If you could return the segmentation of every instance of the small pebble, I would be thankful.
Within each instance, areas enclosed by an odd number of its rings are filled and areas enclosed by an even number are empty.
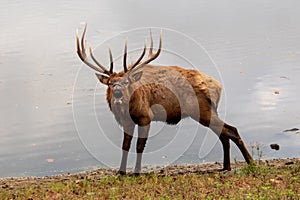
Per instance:
[[[270,145],[271,149],[278,150],[280,149],[280,146],[277,144],[272,144]]]
[[[291,165],[295,163],[292,161],[288,161],[290,162],[286,162],[285,165]]]

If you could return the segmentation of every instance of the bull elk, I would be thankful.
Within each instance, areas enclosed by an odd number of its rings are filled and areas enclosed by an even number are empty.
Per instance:
[[[252,162],[252,158],[245,146],[236,128],[225,123],[218,117],[217,110],[222,88],[219,82],[212,78],[196,70],[186,69],[176,66],[160,66],[148,64],[158,57],[161,51],[162,43],[162,34],[160,34],[160,38],[158,50],[154,53],[152,35],[150,30],[150,42],[149,55],[147,59],[142,61],[146,51],[146,42],[139,58],[132,64],[127,67],[127,41],[125,44],[123,63],[123,71],[117,73],[113,71],[113,56],[109,48],[110,66],[109,70],[101,64],[94,56],[91,47],[89,47],[89,54],[94,63],[88,61],[86,53],[85,35],[86,31],[86,24],[80,40],[76,31],[76,41],[77,53],[79,57],[84,63],[97,72],[96,75],[100,82],[108,86],[106,96],[109,107],[118,123],[123,127],[124,133],[122,148],[122,156],[119,173],[125,175],[128,155],[135,126],[138,125],[138,136],[136,148],[137,155],[134,173],[139,174],[141,170],[141,166],[142,154],[144,150],[148,135],[151,121],[162,121],[171,124],[176,124],[183,118],[189,117],[203,125],[210,128],[213,132],[217,134],[222,144],[224,157],[223,166],[223,170],[230,170],[230,139],[236,144],[248,164]]]

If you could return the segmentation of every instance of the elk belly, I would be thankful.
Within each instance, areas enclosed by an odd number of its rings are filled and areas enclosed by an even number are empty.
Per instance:
[[[173,106],[173,107],[165,105],[159,104],[155,104],[151,106],[151,117],[153,121],[159,121],[166,122],[169,124],[177,124],[181,119],[181,112],[180,105],[178,104]]]

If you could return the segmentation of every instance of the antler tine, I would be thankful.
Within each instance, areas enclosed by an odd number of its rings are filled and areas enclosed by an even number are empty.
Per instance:
[[[128,40],[126,39],[124,50],[123,65],[125,74],[128,70],[127,65],[127,46]]]
[[[111,72],[107,71],[107,69],[98,62],[94,56],[92,52],[92,50],[90,46],[89,47],[89,52],[92,59],[103,71],[103,73],[108,74],[106,75],[110,75],[110,73]]]
[[[112,53],[110,48],[109,47],[109,51],[110,63],[110,69],[109,71],[112,75],[113,73],[113,58]]]
[[[142,53],[135,63],[132,65],[130,70],[134,69],[140,62],[144,56],[146,52],[146,41],[145,39],[143,51]]]
[[[81,37],[81,41],[79,41],[79,35],[77,30],[76,35],[76,43],[77,53],[80,59],[87,65],[96,71],[101,72],[99,73],[104,73],[108,75],[110,75],[108,71],[95,59],[92,53],[91,48],[89,48],[90,50],[90,54],[92,58],[98,66],[95,65],[91,63],[87,60],[86,51],[85,46],[86,48],[85,40],[85,36],[87,24],[85,24],[83,32]]]
[[[151,47],[150,45],[149,55],[147,60],[141,63],[142,64],[147,64],[149,63],[158,57],[161,51],[162,43],[162,30],[160,33],[160,37],[159,46],[157,51],[154,55],[153,52],[153,44],[152,33],[150,30]]]
[[[150,43],[149,56],[148,56],[149,58],[152,54],[153,56],[153,41],[152,32],[150,28]]]
[[[84,28],[81,39],[81,43],[82,51],[84,57],[86,60],[85,46],[85,39],[84,41],[87,26],[87,25],[85,22]]]

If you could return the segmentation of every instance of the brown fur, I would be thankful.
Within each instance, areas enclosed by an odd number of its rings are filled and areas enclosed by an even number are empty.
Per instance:
[[[139,124],[138,119],[142,117],[146,117],[150,119],[149,124],[151,120],[160,121],[166,118],[161,117],[161,113],[157,111],[153,110],[153,116],[150,116],[149,110],[144,107],[155,105],[157,104],[162,106],[165,110],[167,115],[166,123],[175,124],[179,122],[181,118],[190,116],[197,120],[196,116],[198,116],[200,110],[202,116],[210,116],[210,105],[212,105],[213,110],[216,111],[220,97],[222,88],[219,82],[208,76],[198,71],[185,69],[175,66],[168,66],[170,67],[160,66],[146,65],[136,71],[143,71],[143,76],[141,80],[133,85],[135,89],[134,93],[130,96],[129,107],[130,115],[138,125],[148,125],[146,124]],[[111,110],[112,110],[112,98],[113,100],[112,92],[112,88],[108,86],[107,93],[107,101]],[[198,96],[198,102],[189,103],[186,105],[179,105],[178,98],[180,95],[182,104],[192,98],[191,96]],[[122,71],[109,79],[113,80],[117,80],[125,74]],[[113,112],[119,124],[124,125],[120,120],[120,112]],[[176,85],[173,89],[178,93],[177,96],[167,87]],[[185,84],[189,84],[193,89],[193,91],[187,89]],[[185,110],[182,110],[181,106],[185,106]],[[143,85],[137,89],[137,85]],[[199,108],[195,110],[195,106],[199,106]],[[206,108],[209,103],[208,109]]]

